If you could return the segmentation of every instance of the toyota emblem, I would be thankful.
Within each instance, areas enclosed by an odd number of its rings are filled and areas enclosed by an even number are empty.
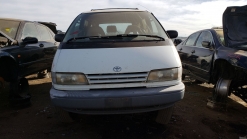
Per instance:
[[[118,66],[115,66],[113,69],[113,71],[118,72],[120,72],[122,68]]]

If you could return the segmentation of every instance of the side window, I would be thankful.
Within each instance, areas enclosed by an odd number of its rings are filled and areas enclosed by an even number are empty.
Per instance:
[[[40,37],[40,41],[44,41],[51,40],[51,35],[49,31],[48,33],[48,29],[44,26],[40,25],[37,25],[38,31],[39,29]]]
[[[201,32],[197,32],[189,36],[189,39],[188,37],[187,41],[185,45],[189,46],[193,46],[197,38],[200,33]]]
[[[200,35],[197,41],[196,46],[199,47],[204,47],[202,45],[202,41],[208,41],[212,43],[213,39],[211,33],[208,31],[203,31]]]
[[[38,32],[36,26],[32,23],[26,23],[24,26],[22,33],[21,39],[23,39],[27,37],[36,37],[38,40],[39,38]]]

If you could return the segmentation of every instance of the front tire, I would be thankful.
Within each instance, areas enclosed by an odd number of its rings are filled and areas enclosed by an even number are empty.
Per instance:
[[[155,121],[160,124],[166,125],[167,124],[168,124],[171,118],[173,112],[174,106],[169,107],[158,111],[158,113]]]

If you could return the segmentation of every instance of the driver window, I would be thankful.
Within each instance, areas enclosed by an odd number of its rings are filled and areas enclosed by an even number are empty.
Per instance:
[[[211,33],[208,31],[203,31],[200,35],[197,41],[196,46],[199,47],[203,47],[202,44],[203,41],[207,41],[211,43],[212,43],[213,38],[212,37]]]
[[[36,37],[38,39],[39,38],[37,29],[33,23],[26,23],[23,29],[21,39],[23,39],[27,37]]]
[[[194,46],[194,44],[196,40],[197,39],[199,34],[201,33],[199,32],[197,32],[193,34],[189,36],[189,37],[186,42],[186,46]]]

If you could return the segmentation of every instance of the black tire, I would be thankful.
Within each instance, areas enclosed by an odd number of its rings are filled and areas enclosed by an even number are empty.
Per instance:
[[[18,79],[18,71],[16,63],[12,62],[14,61],[6,58],[2,58],[0,61],[0,77],[1,77],[6,81],[8,82],[15,81]]]
[[[160,124],[166,125],[167,124],[168,124],[171,118],[173,111],[174,106],[173,106],[166,108],[158,111],[158,113],[155,121]]]

